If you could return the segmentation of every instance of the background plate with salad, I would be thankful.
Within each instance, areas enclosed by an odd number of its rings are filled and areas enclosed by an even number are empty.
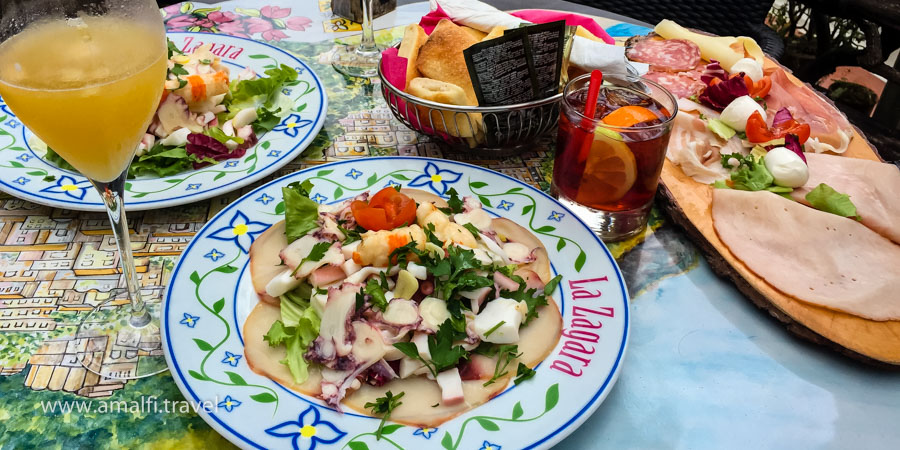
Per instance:
[[[327,99],[320,80],[300,59],[281,49],[259,42],[232,36],[205,33],[169,32],[170,60],[166,90],[157,113],[131,165],[125,194],[127,210],[140,210],[170,207],[217,196],[242,187],[269,175],[301,154],[317,135],[325,120]],[[104,211],[103,204],[89,182],[24,127],[11,112],[3,108],[0,112],[0,189],[12,195],[37,203],[73,210]]]

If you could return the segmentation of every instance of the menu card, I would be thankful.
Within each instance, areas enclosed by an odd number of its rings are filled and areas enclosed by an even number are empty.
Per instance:
[[[566,36],[566,30],[565,21],[558,21],[519,28],[526,31],[534,68],[537,76],[537,89],[536,98],[540,99],[552,96],[559,92],[559,80],[563,65],[563,58]]]
[[[523,27],[506,33],[500,37],[478,43],[469,47],[463,52],[474,90],[480,106],[497,106],[527,102],[534,99],[538,88],[537,79],[530,52],[527,34]]]

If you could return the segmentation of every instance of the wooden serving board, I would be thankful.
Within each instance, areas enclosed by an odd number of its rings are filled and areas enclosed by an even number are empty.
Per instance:
[[[660,204],[677,224],[681,226],[699,247],[717,274],[734,282],[738,289],[757,305],[786,325],[789,331],[813,342],[830,347],[852,358],[876,365],[900,367],[900,321],[874,321],[803,302],[772,287],[734,256],[715,231],[711,214],[712,187],[695,181],[667,159],[662,172],[659,194]],[[855,129],[854,136],[848,149],[842,156],[880,161],[878,155]],[[777,64],[767,60],[766,67],[773,67]],[[790,78],[797,84],[803,83],[789,74]]]

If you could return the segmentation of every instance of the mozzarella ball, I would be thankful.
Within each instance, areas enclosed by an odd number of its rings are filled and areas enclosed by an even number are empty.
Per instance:
[[[808,167],[800,157],[799,155],[784,147],[778,147],[771,150],[766,154],[764,159],[765,165],[769,172],[773,175],[775,184],[779,186],[786,187],[795,188],[803,186],[807,181],[809,177],[809,172]]]
[[[722,112],[719,119],[726,124],[737,131],[745,132],[747,120],[757,110],[765,121],[767,117],[765,110],[750,96],[742,96],[733,100]]]
[[[741,72],[743,72],[755,82],[757,82],[764,77],[762,66],[755,59],[749,58],[743,58],[734,63],[728,73],[735,74]]]

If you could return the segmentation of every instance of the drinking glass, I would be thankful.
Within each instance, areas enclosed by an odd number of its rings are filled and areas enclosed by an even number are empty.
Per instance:
[[[677,100],[660,85],[633,75],[606,76],[601,87],[595,115],[589,118],[584,114],[590,75],[575,77],[566,85],[561,103],[558,137],[551,188],[552,193],[583,220],[605,241],[615,241],[629,238],[640,233],[646,225],[664,161],[673,119],[677,111]],[[641,108],[652,113],[653,120],[642,121],[626,126],[614,126],[604,122],[603,117],[615,110],[628,105],[633,107],[628,112]]]
[[[4,0],[0,4],[0,95],[18,119],[50,147],[91,181],[104,202],[115,238],[124,281],[130,301],[117,299],[114,291],[109,294],[110,299],[85,312],[74,341],[76,356],[85,368],[107,378],[134,379],[160,372],[166,368],[160,345],[158,303],[148,304],[141,297],[125,213],[123,192],[128,169],[136,149],[155,113],[167,74],[167,46],[162,16],[154,0]],[[86,301],[95,295],[89,291]]]
[[[373,23],[373,0],[358,0],[362,2],[363,16],[361,42],[358,46],[341,46],[336,49],[333,58],[333,67],[341,73],[351,77],[368,78],[377,76],[377,67],[381,57],[381,53],[375,43]]]

